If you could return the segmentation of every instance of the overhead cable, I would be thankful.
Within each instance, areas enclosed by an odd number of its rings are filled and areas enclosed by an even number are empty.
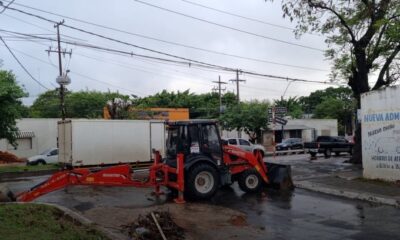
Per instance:
[[[108,26],[103,25],[96,23],[80,19],[71,17],[64,15],[40,9],[26,5],[22,4],[15,3],[15,5],[21,6],[29,9],[56,16],[64,18],[83,23],[97,27],[122,33],[137,37],[151,40],[168,44],[196,50],[200,51],[207,52],[219,55],[232,57],[246,60],[256,62],[260,62],[275,65],[308,70],[328,72],[330,70],[313,67],[290,64],[272,61],[258,58],[250,57],[224,52],[208,49],[203,48],[181,43],[165,40],[158,38],[153,37],[127,31]],[[12,16],[6,15],[10,17]]]
[[[94,45],[90,44],[80,43],[63,40],[61,42],[73,45],[82,47],[95,49],[119,53],[131,56],[135,56],[144,58],[153,59],[166,62],[171,62],[185,65],[189,67],[194,66],[205,68],[215,69],[220,70],[232,72],[237,71],[236,68],[221,66],[219,65],[206,63],[186,58],[181,58],[187,61],[180,61],[169,59],[157,57],[130,52],[109,48]],[[304,82],[312,83],[331,84],[336,84],[331,82],[323,81],[316,81],[304,79],[294,78],[285,77],[268,74],[258,73],[253,71],[245,70],[240,70],[241,73],[257,76],[269,78],[281,79],[282,80]],[[38,36],[0,29],[0,31],[16,34],[21,34],[19,35],[34,37],[40,39],[45,39],[53,41],[57,41],[51,38]]]
[[[170,9],[166,8],[146,2],[139,0],[132,0],[134,1],[141,4],[145,5],[162,10],[168,12],[172,13],[199,21],[203,22],[223,28],[250,35],[270,40],[286,44],[295,46],[312,50],[322,52],[324,52],[324,50],[319,48],[314,47],[296,43],[291,42],[260,34],[251,32],[244,30],[225,25],[211,21],[193,16],[188,14],[183,13]]]
[[[22,63],[13,52],[8,45],[0,35],[0,39],[13,57],[21,67],[30,77],[33,80],[38,84],[44,88],[48,90],[50,89],[44,85],[33,76]]]

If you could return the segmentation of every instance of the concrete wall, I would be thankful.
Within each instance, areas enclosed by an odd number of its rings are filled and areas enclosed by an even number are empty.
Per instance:
[[[15,154],[19,157],[29,157],[40,153],[49,148],[57,146],[57,121],[60,119],[44,119],[36,118],[38,119],[30,118],[25,118],[17,121],[17,126],[20,131],[29,131],[34,132],[35,136],[29,140],[30,139],[19,139],[18,142],[20,142],[19,146],[16,150],[9,144],[7,140],[3,139],[0,140],[0,151],[7,151],[11,152]],[[25,141],[31,141],[31,146],[29,147],[29,143],[25,144]]]
[[[315,131],[315,137],[323,135],[336,136],[338,135],[338,124],[337,119],[294,119],[292,120],[288,120],[288,126],[293,125],[303,125],[309,128],[310,129],[303,130],[303,140],[306,141],[310,141],[314,140],[313,137],[313,131]]]
[[[361,96],[361,113],[362,135],[362,146],[363,166],[364,170],[363,174],[365,178],[376,179],[382,179],[391,181],[400,180],[400,86],[397,86],[367,93]]]

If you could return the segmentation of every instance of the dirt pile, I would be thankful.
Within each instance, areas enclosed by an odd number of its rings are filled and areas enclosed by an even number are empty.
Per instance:
[[[6,152],[0,151],[0,164],[15,163],[19,163],[24,162],[24,160],[19,158],[15,155],[9,152]]]
[[[165,238],[169,240],[181,240],[185,239],[184,232],[183,228],[179,227],[173,220],[169,212],[165,211],[154,211],[149,213],[144,216],[141,215],[132,223],[123,227],[128,233],[131,238],[141,240],[163,240],[162,234],[164,234]],[[159,229],[160,226],[161,232]],[[158,228],[157,223],[159,226]]]

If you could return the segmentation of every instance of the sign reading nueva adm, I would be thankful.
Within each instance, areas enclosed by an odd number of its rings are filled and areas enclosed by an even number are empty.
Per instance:
[[[362,151],[363,159],[364,177],[374,179],[382,179],[391,181],[400,180],[400,86],[395,87],[389,87],[384,89],[363,94],[361,97],[362,133]]]

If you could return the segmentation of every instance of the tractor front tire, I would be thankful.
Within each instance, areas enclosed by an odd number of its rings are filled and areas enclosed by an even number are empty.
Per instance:
[[[218,186],[218,174],[216,169],[208,164],[204,163],[199,163],[189,169],[189,170],[186,174],[187,177],[185,183],[185,194],[189,199],[194,200],[205,200],[210,198],[216,193]]]
[[[259,192],[262,186],[263,182],[263,181],[259,173],[254,169],[248,169],[240,174],[238,178],[238,183],[241,190],[247,193],[252,193]]]

